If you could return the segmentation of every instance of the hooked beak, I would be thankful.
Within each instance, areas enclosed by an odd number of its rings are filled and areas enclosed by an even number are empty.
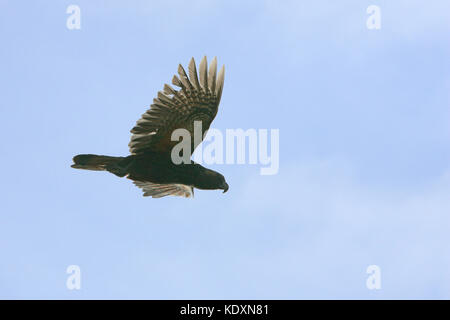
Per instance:
[[[227,192],[229,188],[228,184],[225,182],[223,186],[223,191],[224,189],[223,193]]]

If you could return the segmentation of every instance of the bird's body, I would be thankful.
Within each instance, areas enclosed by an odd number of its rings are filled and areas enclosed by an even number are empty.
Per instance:
[[[72,168],[102,171],[108,171],[120,177],[126,176],[144,191],[144,196],[160,197],[168,195],[175,195],[188,197],[193,196],[193,188],[204,189],[219,189],[228,190],[228,186],[221,174],[193,162],[187,163],[175,164],[172,159],[171,150],[177,142],[171,140],[171,135],[174,130],[181,128],[186,129],[193,135],[194,127],[194,121],[201,121],[204,129],[201,136],[209,127],[216,114],[223,87],[224,69],[222,68],[216,84],[216,59],[213,60],[208,74],[206,63],[205,57],[200,64],[200,82],[198,78],[193,58],[189,66],[190,80],[180,64],[179,69],[180,80],[175,75],[173,83],[181,87],[180,91],[176,91],[166,84],[163,92],[160,92],[149,110],[145,113],[132,130],[133,135],[129,145],[132,154],[126,157],[116,157],[88,154],[76,155],[73,160]],[[193,143],[191,147],[191,155],[197,145]]]

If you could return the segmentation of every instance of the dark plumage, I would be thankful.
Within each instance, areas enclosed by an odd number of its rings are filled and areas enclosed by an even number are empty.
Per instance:
[[[179,141],[171,141],[171,135],[174,130],[180,128],[187,129],[194,137],[194,121],[202,121],[202,139],[204,133],[210,126],[217,113],[224,82],[224,66],[216,78],[217,64],[216,58],[213,59],[208,72],[206,57],[204,57],[199,66],[199,76],[198,78],[194,59],[192,58],[189,65],[189,78],[181,64],[178,69],[179,78],[174,76],[172,83],[182,89],[176,90],[166,84],[163,91],[158,93],[151,106],[143,115],[132,130],[132,136],[129,144],[131,155],[124,157],[116,157],[88,154],[77,155],[73,159],[73,168],[91,170],[108,171],[120,177],[126,176],[144,191],[144,196],[151,196],[157,198],[169,195],[174,195],[188,197],[193,196],[193,188],[213,190],[217,189],[228,190],[228,184],[220,173],[207,169],[196,163],[175,165],[171,160],[171,150]],[[191,154],[199,144],[192,137]]]

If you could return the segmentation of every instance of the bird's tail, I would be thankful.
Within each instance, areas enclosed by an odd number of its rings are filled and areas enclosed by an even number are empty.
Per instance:
[[[73,160],[74,164],[71,166],[72,168],[89,170],[102,171],[106,170],[123,177],[126,173],[119,172],[122,167],[118,164],[126,158],[122,157],[114,157],[101,155],[87,154],[81,154],[74,157]]]

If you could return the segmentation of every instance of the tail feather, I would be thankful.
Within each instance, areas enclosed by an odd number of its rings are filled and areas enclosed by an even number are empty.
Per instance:
[[[81,154],[74,157],[73,160],[74,164],[71,166],[72,168],[90,170],[100,171],[109,170],[109,168],[114,166],[124,159],[123,157],[114,157],[101,155],[87,154]]]

